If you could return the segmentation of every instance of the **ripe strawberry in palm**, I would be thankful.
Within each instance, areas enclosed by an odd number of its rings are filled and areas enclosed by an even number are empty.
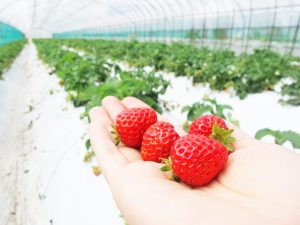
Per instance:
[[[191,124],[188,132],[189,134],[202,135],[218,141],[227,147],[228,151],[233,151],[233,147],[232,144],[235,140],[231,135],[233,132],[233,130],[229,130],[224,120],[221,118],[217,116],[213,115],[206,115],[196,118]]]
[[[178,139],[174,144],[171,150],[170,155],[171,165],[173,172],[180,180],[192,186],[197,187],[202,186],[208,183],[219,174],[224,167],[227,161],[228,157],[228,152],[225,146],[215,140],[206,137],[202,135],[191,135],[189,134]]]
[[[143,160],[148,161],[150,161],[161,162],[163,158],[168,158],[170,153],[171,148],[173,144],[179,137],[172,124],[165,122],[157,122],[149,127],[145,133],[143,137],[143,140],[141,149],[141,153]]]
[[[221,118],[217,116],[213,115],[203,115],[205,116],[201,116],[195,119],[190,126],[189,131],[188,133],[191,134],[203,135],[207,137],[209,137],[210,136],[212,132],[212,128],[214,124],[218,124],[219,127],[228,130],[228,128],[225,123],[225,121]]]
[[[121,140],[127,147],[139,148],[141,145],[144,133],[151,125],[157,122],[157,117],[156,113],[153,109],[149,108],[130,108],[123,111],[117,115],[115,128],[116,132],[112,132],[115,134],[115,138],[118,144]]]

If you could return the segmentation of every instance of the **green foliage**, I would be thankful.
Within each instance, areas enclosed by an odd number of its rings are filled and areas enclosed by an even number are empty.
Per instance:
[[[75,106],[85,106],[86,110],[83,116],[87,116],[87,112],[93,107],[99,105],[105,96],[112,95],[121,99],[127,96],[134,96],[144,101],[159,112],[163,112],[158,103],[158,95],[164,93],[169,83],[156,73],[152,72],[146,72],[139,68],[144,65],[137,65],[138,69],[129,71],[123,71],[115,64],[108,59],[124,56],[123,51],[117,52],[113,54],[103,54],[103,51],[97,51],[86,49],[87,54],[83,57],[75,53],[62,48],[62,42],[58,40],[33,40],[37,46],[38,52],[41,59],[52,67],[59,78],[61,78],[65,88],[68,92],[70,101],[71,99]],[[76,47],[73,42],[68,42],[68,47]],[[111,46],[109,46],[106,51],[110,51]],[[137,57],[135,55],[131,57]]]
[[[188,112],[187,115],[187,119],[188,121],[192,121],[196,119],[196,118],[205,114],[211,114],[216,115],[233,123],[237,125],[238,127],[238,121],[232,119],[232,115],[230,112],[234,109],[229,105],[224,104],[220,104],[215,100],[217,99],[211,99],[207,97],[205,97],[202,102],[199,102],[195,103],[191,106],[186,106],[182,108],[182,112]]]
[[[97,40],[93,41],[71,40],[64,40],[65,43],[77,41],[73,45],[79,46],[86,51],[95,52],[101,52],[116,60],[123,61],[133,66],[141,67],[148,66],[152,66],[156,71],[161,70],[172,72],[177,76],[181,75],[192,76],[195,82],[208,83],[213,90],[223,90],[229,88],[233,88],[238,96],[242,99],[246,97],[249,93],[258,93],[267,90],[273,90],[275,84],[283,77],[296,77],[299,81],[299,66],[293,66],[290,61],[300,61],[298,58],[289,58],[291,56],[281,55],[268,49],[257,49],[251,54],[243,54],[237,57],[232,51],[226,50],[213,50],[206,48],[197,48],[192,45],[180,43],[165,44],[165,43],[152,43],[133,41],[129,42],[125,41],[109,41]],[[289,95],[293,97],[288,103],[295,103],[299,102],[300,96],[298,86],[300,82],[296,83],[294,89],[284,86],[282,94]]]
[[[255,137],[255,138],[259,140],[266,136],[270,135],[271,136],[275,138],[275,143],[281,145],[282,145],[286,142],[290,142],[294,148],[296,148],[300,149],[300,134],[297,133],[293,131],[285,131],[273,130],[266,128],[264,129],[262,129],[256,132]]]
[[[108,78],[105,82],[98,86],[91,85],[85,89],[77,95],[77,100],[84,102],[88,100],[92,100],[87,104],[87,111],[93,107],[99,104],[104,97],[110,95],[116,96],[121,99],[127,96],[131,96],[136,97],[140,99],[148,104],[159,112],[163,112],[157,103],[158,95],[164,93],[169,83],[163,79],[162,76],[154,76],[153,73],[147,73],[141,70],[131,72],[126,72],[124,71],[120,72],[120,78],[119,80],[111,78]],[[157,87],[161,87],[158,91]]]
[[[85,143],[85,146],[88,151],[91,147],[91,144],[90,139],[87,139]]]
[[[219,124],[214,124],[212,128],[212,132],[210,136],[210,138],[211,138],[218,141],[224,145],[228,150],[232,152],[234,150],[233,148],[233,144],[236,140],[235,138],[231,136],[234,131],[235,130],[229,129],[231,130],[226,130],[223,128],[221,128],[217,125]]]
[[[26,42],[27,41],[24,40],[20,41],[12,42],[10,43],[0,47],[0,80],[2,79],[2,75],[5,70],[8,69],[14,60],[16,58],[23,48]]]
[[[287,73],[285,77],[287,77],[294,81],[292,84],[284,84],[282,87],[282,88],[281,92],[283,96],[288,96],[288,99],[284,100],[281,100],[281,102],[285,104],[289,104],[293,105],[298,106],[300,105],[300,75],[299,77],[300,71],[300,65],[299,67],[300,62],[300,58],[296,58],[296,57],[292,59],[292,62],[294,63],[290,63],[290,69],[285,73]]]
[[[198,48],[189,44],[179,43],[139,42],[135,40],[127,41],[99,40],[61,39],[56,39],[52,40],[34,40],[38,44],[39,54],[43,60],[56,69],[57,74],[64,80],[66,89],[77,92],[72,94],[72,98],[76,105],[86,104],[86,101],[78,101],[77,96],[82,95],[86,89],[91,90],[90,84],[96,83],[100,84],[108,80],[109,84],[104,88],[106,92],[114,94],[121,92],[113,90],[111,82],[109,78],[113,65],[104,68],[103,64],[111,61],[122,62],[136,68],[142,68],[149,65],[155,71],[165,71],[174,73],[177,76],[192,76],[194,82],[208,83],[212,90],[225,90],[230,88],[234,90],[237,96],[243,99],[250,93],[258,93],[267,90],[273,90],[275,85],[283,78],[290,77],[297,81],[291,85],[284,85],[282,88],[282,95],[290,97],[283,103],[296,105],[300,105],[300,80],[299,75],[300,71],[300,67],[291,63],[292,61],[300,62],[299,58],[279,54],[268,49],[257,49],[251,54],[242,54],[238,56],[233,52],[229,50],[214,50],[207,48]],[[87,53],[85,57],[80,57],[75,53],[61,50],[62,45],[80,50]],[[98,101],[100,97],[93,97],[94,101]]]
[[[206,113],[211,113],[212,109],[212,107],[208,105],[204,104],[206,103],[202,103],[196,102],[198,103],[195,103],[191,106],[185,106],[182,108],[182,112],[188,112],[187,115],[187,119],[188,121],[192,121],[196,119],[198,117]]]

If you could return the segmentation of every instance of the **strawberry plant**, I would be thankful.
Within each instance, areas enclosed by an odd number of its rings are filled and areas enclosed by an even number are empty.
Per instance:
[[[125,63],[131,67],[140,68],[147,66],[151,66],[154,71],[162,71],[172,72],[177,76],[189,76],[193,77],[194,82],[208,83],[211,89],[222,90],[232,88],[241,99],[245,98],[249,93],[258,93],[267,90],[273,90],[275,85],[283,78],[289,77],[298,80],[299,66],[293,64],[294,61],[298,62],[299,58],[285,56],[267,49],[257,49],[251,54],[247,54],[235,55],[232,51],[226,50],[215,50],[207,48],[198,48],[192,45],[180,43],[173,43],[169,44],[154,42],[123,41],[103,40],[65,40],[37,40],[34,42],[40,44],[44,43],[44,47],[38,47],[41,57],[47,61],[51,67],[56,67],[58,76],[65,77],[64,81],[67,89],[73,91],[71,99],[78,105],[84,105],[89,103],[93,99],[98,100],[102,98],[93,96],[85,101],[78,100],[85,96],[85,90],[91,91],[92,82],[98,84],[108,81],[109,85],[105,89],[123,96],[120,92],[112,90],[112,86],[109,76],[112,70],[113,64],[106,67],[102,66],[110,62],[121,62]],[[289,96],[283,98],[282,102],[289,104],[300,105],[299,80],[291,85],[284,85],[281,90],[283,96]],[[71,47],[85,52],[87,56],[81,57],[74,53],[61,50],[62,46]],[[148,102],[152,102],[151,106],[155,105],[151,98],[144,97]],[[140,96],[136,92],[136,96]],[[155,108],[159,108],[156,104]]]
[[[161,108],[157,102],[158,95],[164,93],[169,83],[163,77],[152,72],[148,73],[141,69],[130,71],[123,71],[115,64],[108,61],[109,55],[102,51],[96,51],[92,48],[87,48],[89,52],[94,52],[94,54],[88,54],[82,57],[75,53],[62,48],[62,44],[67,44],[73,48],[78,44],[80,49],[85,47],[86,41],[78,43],[69,41],[51,40],[34,40],[37,46],[40,58],[52,68],[59,78],[61,78],[65,88],[69,94],[69,99],[72,100],[75,106],[85,106],[86,110],[85,116],[92,107],[98,105],[105,96],[109,95],[113,95],[120,98],[123,98],[129,95],[139,98],[160,112]],[[102,46],[108,51],[111,51],[111,45]],[[123,56],[123,51],[121,51],[116,55]],[[113,72],[115,76],[111,76]]]
[[[7,44],[0,47],[0,80],[2,79],[2,75],[5,70],[7,70],[21,51],[26,43],[26,41],[24,40],[22,41],[18,41]]]
[[[294,148],[300,149],[300,134],[297,133],[293,131],[285,131],[273,130],[266,128],[264,129],[262,129],[256,132],[255,137],[256,139],[260,140],[266,136],[272,136],[274,139],[276,144],[282,145],[286,142],[290,142]]]
[[[212,89],[219,90],[223,90],[229,88],[233,88],[238,96],[242,99],[246,97],[249,93],[258,93],[267,90],[273,90],[275,84],[283,77],[295,76],[292,74],[299,74],[296,66],[289,65],[295,58],[279,54],[273,51],[266,49],[257,49],[251,54],[242,54],[238,56],[231,51],[227,50],[214,50],[206,48],[198,48],[192,45],[180,43],[175,43],[167,44],[163,43],[130,41],[94,40],[56,40],[56,42],[93,54],[97,54],[97,56],[116,61],[126,62],[128,65],[139,68],[147,66],[153,67],[155,71],[164,70],[173,73],[178,76],[192,76],[195,82],[208,83]],[[299,104],[299,93],[291,90],[286,86],[283,90],[283,95],[291,95],[291,99],[284,102],[295,105]],[[300,89],[295,85],[296,90]]]
[[[289,65],[289,69],[286,70],[284,79],[288,79],[290,81],[282,85],[281,92],[281,93],[283,97],[281,100],[282,103],[287,104],[298,106],[300,105],[300,78],[299,73],[300,75],[300,69],[299,64],[300,58],[298,58],[294,57],[291,61]]]
[[[185,106],[182,108],[182,112],[187,112],[187,122],[185,126],[184,130],[188,131],[188,121],[194,121],[196,118],[205,114],[212,114],[218,116],[231,122],[238,126],[239,122],[236,120],[232,118],[232,114],[230,113],[234,110],[233,109],[230,105],[223,104],[219,104],[216,100],[217,99],[211,99],[207,97],[204,97],[202,102],[199,102],[195,103],[191,106]]]

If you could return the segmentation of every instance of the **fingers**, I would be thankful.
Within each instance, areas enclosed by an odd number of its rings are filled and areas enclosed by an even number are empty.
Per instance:
[[[226,122],[226,126],[227,124],[228,128],[235,130],[234,131],[232,135],[236,140],[236,142],[234,144],[234,149],[237,150],[241,148],[243,148],[251,146],[255,140],[253,138],[243,131],[238,127],[231,123],[227,121]]]
[[[142,160],[141,155],[139,151],[135,149],[127,147],[123,147],[119,148],[119,151],[126,157],[129,162],[133,162],[135,161]]]
[[[107,129],[107,125],[104,123],[110,118],[106,115],[105,117],[102,112],[101,114],[105,118],[93,120],[90,125],[89,130],[89,134],[92,147],[102,171],[109,183],[115,178],[115,174],[123,168],[129,162],[119,151],[112,140],[110,135]]]
[[[134,97],[127,97],[123,99],[122,102],[127,108],[143,107],[150,108],[151,108],[151,107],[142,101]]]
[[[92,124],[93,123],[100,123],[104,124],[108,126],[111,126],[112,124],[112,120],[108,116],[106,112],[103,108],[104,107],[95,107],[90,110],[89,115]]]
[[[102,105],[107,114],[114,123],[115,123],[116,118],[119,113],[126,109],[124,105],[122,104],[120,100],[113,96],[106,96],[102,101]]]

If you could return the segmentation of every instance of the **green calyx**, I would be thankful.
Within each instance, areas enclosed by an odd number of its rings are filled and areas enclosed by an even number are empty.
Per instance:
[[[118,146],[119,145],[121,140],[120,141],[120,137],[116,129],[116,125],[112,124],[112,131],[110,132],[113,136],[115,141],[115,145]]]
[[[171,172],[171,177],[168,179],[170,180],[179,182],[179,179],[173,171],[172,167],[172,163],[170,159],[168,158],[163,158],[162,161],[162,163],[165,165],[161,167],[160,170],[164,172],[165,172],[171,171],[172,173]]]
[[[234,131],[233,129],[227,130],[218,126],[218,124],[214,124],[212,128],[212,132],[210,136],[209,136],[210,138],[218,141],[222,144],[227,148],[229,152],[233,152],[233,144],[236,140],[235,138],[231,136]]]
[[[171,163],[170,159],[166,158],[163,158],[162,161],[163,164],[166,164],[159,169],[164,172],[171,171],[172,169]]]

